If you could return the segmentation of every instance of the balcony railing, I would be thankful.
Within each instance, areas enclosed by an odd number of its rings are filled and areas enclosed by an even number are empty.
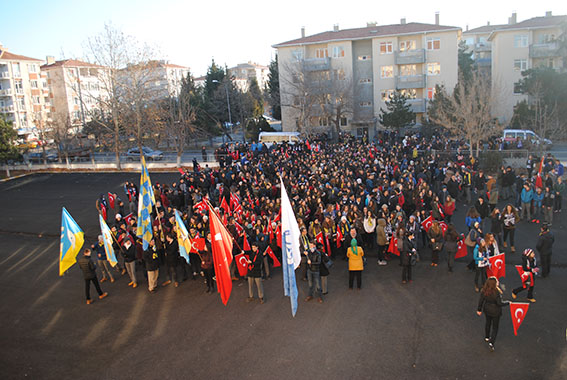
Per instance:
[[[410,64],[417,64],[425,62],[425,49],[418,49],[416,50],[411,50],[402,52],[398,51],[395,52],[395,63],[399,65]]]
[[[542,58],[555,57],[559,56],[559,45],[554,42],[550,42],[552,43],[534,44],[530,45],[529,50],[529,54],[530,58]]]
[[[24,95],[24,90],[20,88],[17,88],[15,91],[16,94],[20,95]]]
[[[14,111],[14,107],[13,105],[9,105],[7,106],[0,106],[0,113],[13,113]]]
[[[0,78],[10,78],[9,72],[5,71],[1,71],[3,72],[0,72]]]
[[[426,110],[426,104],[425,99],[419,98],[417,99],[410,99],[406,100],[406,103],[411,106],[411,111],[415,113],[424,113]]]
[[[0,96],[12,96],[13,92],[11,88],[7,88],[9,89],[4,89],[0,90]]]
[[[329,70],[330,68],[330,58],[309,58],[311,59],[306,59],[303,61],[304,67],[306,71],[322,71]]]
[[[412,75],[410,76],[398,76],[396,79],[396,88],[399,89],[425,88],[425,75]]]

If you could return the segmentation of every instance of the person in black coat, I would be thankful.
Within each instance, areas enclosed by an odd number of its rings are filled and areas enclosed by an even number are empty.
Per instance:
[[[485,283],[481,291],[477,311],[479,316],[484,312],[486,320],[485,329],[485,340],[488,344],[491,351],[494,351],[494,346],[497,334],[498,333],[499,321],[502,314],[502,307],[508,305],[510,302],[502,300],[502,291],[499,287],[499,283],[496,277],[490,277]]]
[[[259,245],[258,242],[253,242],[251,245],[251,251],[243,252],[248,258],[248,281],[249,297],[246,302],[250,302],[254,300],[253,293],[253,288],[255,282],[258,290],[258,296],[262,305],[264,302],[264,293],[262,281],[262,276],[263,256],[259,249]]]
[[[321,264],[319,268],[320,269],[321,287],[321,291],[323,295],[328,294],[328,275],[330,274],[328,266],[331,261],[328,255],[324,252],[324,248],[322,244],[317,243],[316,247],[319,252],[321,252]]]
[[[102,291],[99,284],[96,273],[96,267],[94,263],[90,260],[91,254],[91,249],[85,249],[84,256],[77,261],[80,268],[82,270],[85,282],[85,287],[86,303],[91,305],[92,301],[90,295],[90,283],[93,283],[99,295],[99,299],[102,299],[109,295],[107,293]]]
[[[552,247],[554,242],[554,238],[553,234],[549,230],[548,225],[544,223],[542,227],[536,247],[541,259],[542,275],[544,278],[548,276],[550,272],[550,267],[552,251]]]
[[[535,277],[538,271],[535,257],[535,253],[532,249],[528,248],[524,250],[522,257],[522,267],[524,274],[530,276],[530,278],[524,282],[520,287],[513,289],[512,294],[512,298],[516,299],[518,293],[522,292],[528,286],[528,292],[527,297],[528,301],[533,303],[537,301],[533,297],[533,292],[535,284]]]
[[[162,284],[162,286],[166,286],[174,282],[174,286],[178,287],[179,285],[177,277],[177,267],[179,259],[179,247],[177,242],[172,235],[168,234],[166,237],[166,246],[165,250],[166,260],[166,264],[168,268],[169,279]]]
[[[486,218],[490,215],[490,209],[488,203],[485,201],[484,196],[480,196],[474,206],[475,208],[478,212],[481,218],[481,228],[484,229],[484,222]]]
[[[136,262],[136,246],[128,236],[124,240],[122,253],[124,258],[125,264],[126,269],[131,280],[128,286],[132,286],[133,288],[137,288],[137,283],[135,266]]]
[[[413,235],[407,236],[406,229],[402,227],[398,229],[396,236],[398,240],[398,248],[400,255],[400,260],[402,267],[402,283],[405,284],[408,282],[412,282],[411,263],[411,259],[414,252],[414,244],[411,242],[414,240]]]
[[[212,251],[212,247],[210,243],[211,236],[208,232],[205,249],[199,252],[199,256],[201,260],[201,268],[204,273],[204,275],[207,287],[206,293],[214,293],[214,283],[213,279],[214,273]]]
[[[148,290],[153,293],[156,290],[158,281],[159,273],[159,266],[160,264],[158,251],[157,247],[155,243],[155,238],[152,238],[149,244],[147,249],[143,253],[143,259],[147,273],[148,283]]]

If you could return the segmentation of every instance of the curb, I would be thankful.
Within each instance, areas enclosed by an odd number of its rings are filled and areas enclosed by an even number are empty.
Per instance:
[[[17,179],[34,174],[32,173],[24,173],[26,174],[22,174],[15,176],[2,179],[0,179],[0,183],[2,183]]]

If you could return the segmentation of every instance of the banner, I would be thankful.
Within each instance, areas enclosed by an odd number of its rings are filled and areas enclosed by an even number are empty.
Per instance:
[[[517,331],[524,319],[527,313],[529,307],[529,303],[510,302],[510,308],[512,321],[513,323],[514,333],[517,337]]]

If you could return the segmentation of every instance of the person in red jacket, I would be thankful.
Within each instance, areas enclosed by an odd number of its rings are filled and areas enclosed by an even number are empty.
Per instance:
[[[449,194],[446,198],[445,202],[443,205],[443,211],[445,215],[445,219],[447,223],[451,223],[451,218],[454,213],[456,205],[455,201]]]

